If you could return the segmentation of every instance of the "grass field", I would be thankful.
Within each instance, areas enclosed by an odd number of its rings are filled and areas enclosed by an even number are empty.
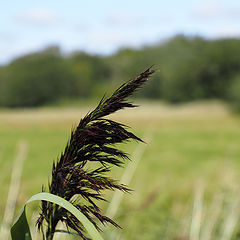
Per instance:
[[[103,228],[106,239],[124,239],[128,240],[163,239],[175,240],[186,239],[202,240],[209,239],[237,239],[240,232],[240,187],[240,118],[231,114],[223,104],[216,102],[196,103],[177,106],[169,106],[158,103],[142,103],[140,108],[122,111],[114,114],[112,118],[128,125],[141,137],[148,133],[152,137],[147,144],[143,155],[139,162],[130,185],[134,191],[130,194],[125,195],[116,215],[115,219],[124,229],[117,232]],[[19,141],[23,140],[27,142],[29,150],[24,165],[21,182],[20,192],[17,202],[17,212],[31,195],[41,191],[42,184],[46,185],[51,172],[52,161],[61,153],[68,138],[72,127],[88,112],[89,108],[71,109],[61,109],[48,108],[44,109],[0,111],[0,181],[1,187],[0,216],[3,214],[8,191],[11,173]],[[130,154],[137,146],[134,142],[123,146]],[[114,176],[120,179],[125,169],[113,169]],[[104,203],[102,207],[105,212],[109,203]],[[109,201],[111,196],[107,192]]]

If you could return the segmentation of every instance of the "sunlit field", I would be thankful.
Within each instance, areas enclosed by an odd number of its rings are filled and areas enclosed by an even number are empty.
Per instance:
[[[218,102],[196,103],[174,106],[170,106],[158,103],[138,103],[142,106],[135,109],[123,110],[109,117],[130,126],[134,133],[146,140],[146,144],[141,144],[134,142],[121,145],[130,154],[137,154],[139,150],[143,153],[138,156],[138,163],[134,168],[133,175],[129,185],[134,191],[129,194],[125,194],[118,208],[114,218],[123,229],[116,231],[112,228],[102,227],[104,239],[149,240],[157,239],[181,240],[194,239],[198,240],[217,239],[224,240],[237,239],[240,234],[240,139],[240,118],[230,112],[224,104]],[[40,192],[43,184],[47,185],[51,170],[53,160],[56,160],[63,149],[69,137],[71,128],[93,107],[82,107],[78,108],[48,108],[24,110],[0,110],[0,181],[1,187],[0,216],[3,216],[13,167],[18,150],[19,143],[24,142],[27,147],[21,180],[19,196],[17,202],[15,215],[31,195]],[[126,168],[121,169],[113,169],[114,176],[120,180]],[[32,204],[29,209],[29,214],[37,210],[37,205]],[[104,203],[101,210],[106,213],[109,203]],[[107,197],[111,202],[111,195],[107,193]]]

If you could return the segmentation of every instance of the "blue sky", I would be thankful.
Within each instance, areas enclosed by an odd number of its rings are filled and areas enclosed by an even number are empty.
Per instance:
[[[1,4],[0,17],[0,64],[4,64],[21,55],[34,51],[40,50],[48,46],[57,45],[65,52],[70,52],[74,50],[83,50],[91,53],[104,54],[110,54],[122,47],[140,47],[144,45],[154,44],[180,33],[192,36],[199,35],[207,38],[236,37],[240,37],[240,0],[183,0],[179,1],[175,0],[160,1],[154,0],[127,0],[115,1],[111,0],[91,1],[67,0],[69,1],[45,0],[38,1],[26,0],[9,0]]]

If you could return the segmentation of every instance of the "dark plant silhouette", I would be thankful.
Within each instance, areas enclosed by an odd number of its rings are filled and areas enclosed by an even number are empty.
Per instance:
[[[103,224],[110,223],[118,228],[120,226],[102,213],[96,202],[98,200],[105,200],[102,195],[102,190],[113,190],[118,189],[125,192],[129,191],[128,187],[119,183],[115,180],[106,176],[106,173],[110,171],[112,165],[121,166],[128,157],[126,153],[116,148],[115,144],[133,139],[138,141],[142,140],[129,131],[127,126],[105,118],[108,115],[126,107],[131,108],[136,106],[126,100],[134,91],[142,86],[147,80],[150,75],[155,72],[151,67],[137,77],[123,84],[107,99],[103,98],[95,109],[89,113],[81,120],[76,128],[72,130],[71,137],[59,159],[53,163],[52,176],[48,187],[50,193],[57,195],[69,201],[83,213],[94,225],[100,231],[97,221],[99,221]],[[52,239],[58,222],[61,221],[66,224],[67,228],[75,230],[83,239],[87,239],[82,224],[70,213],[63,208],[50,202],[42,201],[41,210],[37,223],[38,228],[42,230],[43,234],[48,240]],[[89,164],[86,166],[88,162],[95,162],[95,165]]]

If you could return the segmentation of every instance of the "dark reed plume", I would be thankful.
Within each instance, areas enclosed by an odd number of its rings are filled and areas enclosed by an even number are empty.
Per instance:
[[[139,141],[142,140],[127,130],[127,126],[105,118],[108,115],[126,107],[131,108],[136,106],[126,100],[132,93],[143,85],[147,80],[149,76],[155,72],[151,67],[135,78],[128,81],[122,85],[107,99],[103,98],[94,110],[81,119],[77,127],[72,130],[70,138],[63,152],[54,164],[53,162],[52,175],[48,188],[50,193],[57,195],[69,201],[85,215],[94,225],[100,231],[97,221],[99,221],[103,224],[109,223],[117,227],[120,227],[113,220],[103,215],[96,203],[97,200],[105,200],[102,195],[102,191],[106,189],[111,190],[118,189],[125,192],[129,191],[128,187],[119,183],[115,180],[106,176],[106,173],[110,171],[112,165],[121,166],[128,157],[128,155],[115,147],[115,144],[127,141],[131,139]],[[41,212],[37,222],[38,229],[42,231],[47,240],[52,239],[58,222],[61,221],[68,227],[76,231],[82,239],[87,240],[82,224],[71,213],[57,205],[46,201],[42,201]],[[89,162],[94,162],[95,165],[90,164],[86,165]]]

